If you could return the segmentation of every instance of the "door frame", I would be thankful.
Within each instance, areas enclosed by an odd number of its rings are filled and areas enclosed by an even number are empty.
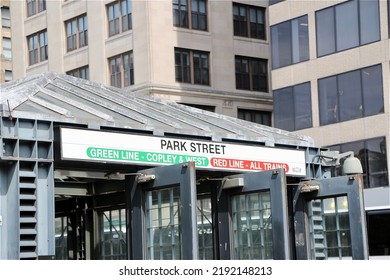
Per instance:
[[[145,232],[146,230],[145,217],[145,192],[149,191],[177,186],[180,190],[180,223],[182,231],[181,236],[181,255],[183,260],[198,259],[198,240],[196,218],[196,212],[197,208],[196,199],[196,187],[195,162],[187,162],[181,164],[157,167],[139,171],[138,176],[126,176],[127,185],[131,190],[127,192],[128,203],[127,212],[128,223],[127,227],[128,249],[130,259],[141,260],[146,259],[147,253]]]
[[[298,186],[294,186],[293,210],[294,218],[295,240],[295,251],[297,259],[311,259],[310,250],[308,216],[306,204],[310,201],[316,199],[332,198],[342,196],[347,196],[350,227],[352,259],[359,259],[361,260],[368,259],[368,247],[366,221],[364,205],[363,186],[363,175],[357,174],[358,175],[336,177],[302,182]],[[312,191],[302,192],[303,186],[313,186]]]
[[[234,256],[232,246],[233,235],[231,231],[231,200],[234,196],[259,192],[266,191],[270,191],[273,243],[273,259],[280,260],[291,259],[291,247],[290,243],[288,211],[286,175],[284,169],[277,169],[273,170],[258,172],[251,172],[233,176],[225,177],[231,179],[243,178],[243,185],[224,190],[224,180],[219,188],[222,188],[215,204],[216,208],[216,218],[212,221],[215,227],[217,242],[215,246],[217,250],[216,255],[218,259],[233,259]]]

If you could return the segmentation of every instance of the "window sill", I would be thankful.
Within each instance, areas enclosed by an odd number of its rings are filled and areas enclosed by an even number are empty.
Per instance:
[[[28,71],[32,70],[36,68],[42,67],[48,65],[48,58],[47,60],[33,64],[34,65],[30,65],[25,69]]]
[[[268,44],[268,41],[265,39],[260,39],[247,37],[235,36],[234,35],[234,40],[241,41],[249,42],[254,43],[261,43]]]
[[[133,32],[133,30],[131,29],[129,30],[127,30],[123,32],[118,33],[114,35],[110,36],[106,39],[106,43],[108,43],[108,42],[117,40],[123,37],[131,36]]]
[[[84,52],[88,50],[88,45],[84,46],[80,48],[75,49],[70,51],[67,51],[64,55],[64,57],[71,56],[72,56],[79,53]]]

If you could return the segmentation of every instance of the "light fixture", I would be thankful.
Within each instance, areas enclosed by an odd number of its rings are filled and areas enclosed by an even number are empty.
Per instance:
[[[354,152],[351,151],[343,153],[340,154],[338,151],[321,151],[320,155],[319,156],[321,159],[321,164],[324,166],[339,166],[341,165],[340,161],[345,158],[342,168],[343,172],[343,174],[348,175],[357,174],[361,174],[363,173],[363,169],[360,161],[358,158],[354,157]]]

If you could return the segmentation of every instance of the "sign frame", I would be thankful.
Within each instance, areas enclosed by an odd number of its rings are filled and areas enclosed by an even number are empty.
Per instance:
[[[235,172],[244,172],[263,171],[281,168],[285,168],[287,176],[306,177],[306,169],[305,150],[293,149],[288,149],[223,142],[156,136],[105,131],[64,127],[60,127],[60,140],[61,160],[73,160],[106,163],[110,162],[115,163],[130,164],[146,166],[159,166],[179,164],[190,161],[194,162],[197,169],[230,171]]]

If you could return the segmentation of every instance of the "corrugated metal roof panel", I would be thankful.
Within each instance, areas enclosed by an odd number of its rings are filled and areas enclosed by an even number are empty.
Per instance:
[[[127,128],[154,132],[156,134],[168,134],[201,136],[215,140],[229,139],[234,140],[262,142],[272,145],[277,144],[310,147],[314,145],[312,138],[282,130],[269,127],[183,105],[167,100],[162,100],[146,96],[139,96],[120,89],[81,79],[57,73],[50,72],[27,77],[0,85],[0,105],[2,116],[11,115],[15,117],[50,120],[56,122],[64,122],[108,127]]]

